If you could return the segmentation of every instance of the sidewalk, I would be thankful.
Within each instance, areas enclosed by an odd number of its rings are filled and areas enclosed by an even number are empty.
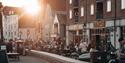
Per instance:
[[[9,59],[9,63],[50,63],[40,58],[32,56],[20,56],[20,60]]]
[[[86,62],[78,60],[77,60],[70,58],[62,56],[55,54],[50,53],[41,51],[32,50],[29,52],[33,55],[35,55],[41,57],[45,57],[49,59],[50,61],[50,59],[58,61],[61,63],[88,63],[90,62]]]

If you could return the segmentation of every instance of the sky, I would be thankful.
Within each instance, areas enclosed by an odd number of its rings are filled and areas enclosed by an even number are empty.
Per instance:
[[[20,7],[29,6],[33,4],[36,4],[34,5],[38,4],[37,0],[0,0],[1,3],[2,1],[3,6],[7,6]]]
[[[1,3],[2,1],[3,6],[7,6],[16,7],[22,7],[27,13],[32,14],[38,14],[38,13],[40,10],[41,9],[40,4],[38,1],[39,0],[0,0]]]

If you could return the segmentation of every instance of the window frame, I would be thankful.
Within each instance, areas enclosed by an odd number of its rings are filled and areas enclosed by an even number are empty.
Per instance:
[[[72,17],[72,13],[73,13],[71,9],[69,11],[69,19],[72,19],[73,15]]]
[[[69,0],[69,4],[72,4],[72,0]]]
[[[90,7],[90,15],[94,15],[94,4],[91,4]]]
[[[81,6],[81,17],[85,16],[84,15],[84,8],[85,7]]]
[[[107,10],[105,11],[110,12],[112,11],[111,7],[112,9],[112,4],[111,0],[107,0]]]

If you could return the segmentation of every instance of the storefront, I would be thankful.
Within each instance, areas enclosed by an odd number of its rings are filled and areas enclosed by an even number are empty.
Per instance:
[[[74,43],[80,43],[80,42],[83,38],[83,25],[81,24],[75,24],[77,25],[73,25],[67,26],[66,30],[67,28],[66,33],[66,41],[67,45],[68,45],[73,42]]]
[[[105,21],[96,21],[92,24],[94,25],[93,28],[88,29],[90,30],[90,38],[89,36],[90,42],[93,42],[97,45],[95,45],[98,51],[98,46],[101,45],[101,42],[106,43],[108,38],[107,36],[110,34],[108,33],[106,28],[105,25]]]

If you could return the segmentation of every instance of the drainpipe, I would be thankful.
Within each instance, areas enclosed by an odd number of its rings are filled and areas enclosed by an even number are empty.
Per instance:
[[[116,49],[116,32],[117,30],[116,25],[117,13],[117,5],[116,0],[113,1],[115,1],[114,5],[115,3],[115,5],[114,9],[115,7],[114,12],[114,16],[115,14],[114,19],[114,45]]]

